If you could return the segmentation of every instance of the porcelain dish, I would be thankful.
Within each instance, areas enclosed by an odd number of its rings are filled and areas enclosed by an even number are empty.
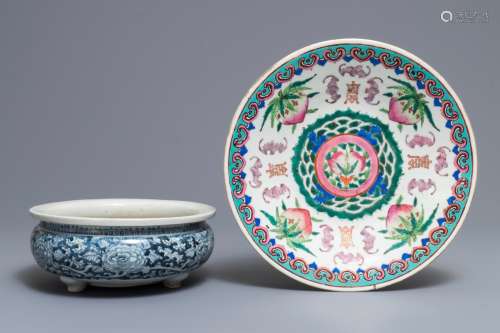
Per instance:
[[[360,39],[340,39],[315,44],[297,51],[282,59],[260,77],[241,102],[231,124],[225,150],[225,182],[229,202],[236,220],[245,236],[261,256],[282,273],[310,286],[330,290],[373,290],[395,283],[409,277],[428,265],[449,245],[464,221],[475,188],[477,168],[476,148],[472,129],[460,99],[440,74],[421,59],[402,49],[385,43]]]
[[[215,208],[204,204],[182,201],[138,199],[96,199],[58,202],[35,206],[30,211],[34,218],[40,222],[33,231],[31,238],[31,247],[34,258],[41,268],[60,277],[70,292],[81,292],[88,284],[107,287],[123,287],[163,282],[166,287],[179,287],[182,281],[187,278],[190,272],[198,268],[210,257],[214,244],[213,231],[205,221],[215,215]]]

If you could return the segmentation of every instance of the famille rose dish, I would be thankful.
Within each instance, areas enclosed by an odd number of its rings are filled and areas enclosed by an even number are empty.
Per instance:
[[[166,287],[173,288],[179,287],[182,281],[187,278],[190,272],[200,267],[210,256],[214,243],[213,233],[209,225],[205,222],[215,214],[215,208],[201,203],[181,201],[138,199],[96,199],[58,202],[35,206],[30,211],[34,218],[40,222],[33,231],[31,238],[31,247],[34,258],[41,268],[59,276],[70,292],[81,292],[88,284],[105,287],[125,287],[162,282]]]
[[[340,39],[315,44],[295,52],[281,60],[263,75],[245,96],[237,110],[230,128],[225,153],[225,183],[232,211],[244,234],[260,255],[280,271],[305,284],[328,290],[373,290],[398,282],[411,276],[426,266],[441,253],[455,236],[464,220],[474,191],[477,164],[474,136],[461,102],[449,85],[434,69],[412,54],[395,46],[375,41],[356,39]]]

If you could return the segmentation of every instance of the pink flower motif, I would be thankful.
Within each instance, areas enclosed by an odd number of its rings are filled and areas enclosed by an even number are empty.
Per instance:
[[[336,163],[337,159],[341,157],[343,154],[344,153],[340,151],[336,151],[338,152],[333,153],[331,158],[327,161],[329,167],[331,171],[331,172],[335,172],[336,168],[337,168]]]
[[[364,156],[363,156],[357,152],[353,150],[351,150],[351,154],[355,159],[359,161],[359,172],[362,172],[365,168],[366,164],[366,160]]]

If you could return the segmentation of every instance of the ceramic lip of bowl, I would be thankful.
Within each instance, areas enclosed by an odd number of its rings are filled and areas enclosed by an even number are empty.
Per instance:
[[[215,215],[216,209],[209,205],[195,202],[171,200],[147,199],[83,199],[48,203],[35,206],[29,210],[34,219],[40,221],[70,225],[121,227],[166,226],[195,223],[205,221]]]

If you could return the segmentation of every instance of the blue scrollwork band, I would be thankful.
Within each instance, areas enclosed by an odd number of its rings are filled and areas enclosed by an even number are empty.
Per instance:
[[[87,280],[117,280],[158,279],[189,272],[198,268],[207,260],[213,250],[214,238],[211,228],[204,222],[178,226],[128,227],[109,227],[75,226],[41,222],[33,231],[31,239],[31,248],[36,261],[46,271],[62,276]]]

